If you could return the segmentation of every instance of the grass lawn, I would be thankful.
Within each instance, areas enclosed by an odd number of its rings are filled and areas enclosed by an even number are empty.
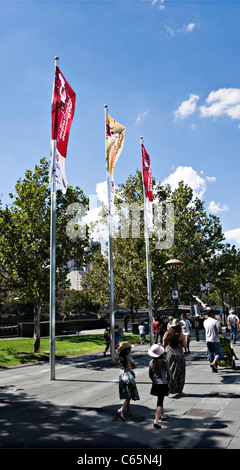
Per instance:
[[[49,361],[49,338],[42,337],[41,340],[41,353],[37,354],[33,354],[34,340],[31,338],[23,338],[7,340],[0,340],[0,367],[5,367],[23,364],[33,363],[39,361]],[[85,335],[81,334],[72,336],[56,337],[55,342],[55,354],[56,358],[60,358],[79,355],[104,350],[105,344],[102,334]],[[126,335],[123,340],[128,341],[133,344],[139,343],[139,335]]]

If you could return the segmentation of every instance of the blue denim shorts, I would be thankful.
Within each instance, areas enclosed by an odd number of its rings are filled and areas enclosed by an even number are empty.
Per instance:
[[[223,354],[221,344],[220,342],[207,342],[207,355],[208,359],[212,362],[216,357],[218,360],[222,360],[223,358]]]

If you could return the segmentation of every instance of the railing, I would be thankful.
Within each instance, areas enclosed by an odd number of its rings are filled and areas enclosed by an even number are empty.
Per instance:
[[[19,336],[19,330],[18,325],[11,325],[2,327],[1,325],[0,330],[0,337],[6,337]]]

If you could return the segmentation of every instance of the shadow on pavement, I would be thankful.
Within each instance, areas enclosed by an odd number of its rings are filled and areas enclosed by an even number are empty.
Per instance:
[[[35,399],[31,399],[24,393],[20,391],[14,392],[13,386],[1,387],[0,392],[0,406],[1,410],[0,419],[1,434],[0,441],[1,448],[76,448],[80,449],[93,448],[178,448],[185,438],[191,437],[193,432],[197,432],[197,438],[196,447],[202,447],[202,441],[207,449],[216,447],[214,437],[217,431],[218,436],[225,436],[224,429],[228,427],[228,423],[213,417],[203,420],[198,418],[194,419],[186,417],[180,418],[170,415],[168,420],[159,431],[153,428],[154,409],[150,414],[149,409],[143,405],[132,405],[134,414],[126,417],[127,421],[122,423],[116,412],[119,405],[111,405],[98,408],[91,406],[56,406],[47,401],[43,403]],[[203,440],[197,429],[207,426],[206,435]]]

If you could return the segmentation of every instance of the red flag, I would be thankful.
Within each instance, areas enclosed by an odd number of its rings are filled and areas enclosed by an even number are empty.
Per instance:
[[[57,65],[55,68],[55,80],[52,104],[52,140],[56,142],[56,186],[62,189],[63,193],[66,193],[67,181],[65,173],[65,161],[67,153],[67,147],[69,136],[71,126],[74,114],[76,95],[61,72]],[[51,171],[50,182],[52,182],[52,168]]]
[[[141,144],[142,158],[142,171],[143,183],[145,191],[145,208],[147,219],[147,223],[149,228],[153,228],[153,214],[152,207],[153,203],[152,184],[152,173],[151,168],[150,159],[143,144]]]
[[[151,202],[153,201],[152,188],[152,173],[151,168],[150,159],[143,144],[141,144],[142,154],[142,167],[143,181],[145,189],[145,194],[147,199]]]

